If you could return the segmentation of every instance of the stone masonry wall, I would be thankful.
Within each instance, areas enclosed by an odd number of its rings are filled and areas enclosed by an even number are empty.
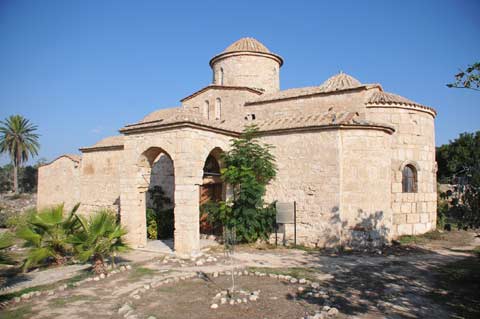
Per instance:
[[[349,246],[356,247],[381,245],[391,239],[393,234],[392,223],[391,196],[390,188],[391,182],[391,174],[390,170],[391,160],[391,135],[385,131],[358,129],[340,130],[340,143],[341,165],[340,178],[341,184],[340,193],[341,201],[338,221],[334,221],[342,232],[344,241]]]
[[[392,158],[391,162],[392,180],[391,188],[392,192],[392,198],[393,220],[396,236],[421,234],[436,229],[436,214],[437,204],[436,181],[435,144],[434,118],[431,114],[413,109],[406,108],[380,107],[368,108],[368,119],[388,123],[395,127],[396,131],[392,137]],[[414,165],[417,170],[418,193],[402,193],[402,168],[408,164]]]
[[[218,85],[241,86],[262,89],[266,92],[275,92],[279,90],[280,86],[279,78],[280,68],[278,62],[270,58],[257,55],[235,55],[219,60],[213,65],[212,69],[214,76],[214,83]],[[223,84],[220,78],[221,74],[220,69],[223,69]]]
[[[326,131],[308,132],[288,135],[284,134],[272,135],[262,137],[261,141],[276,146],[272,151],[276,159],[278,170],[276,178],[267,188],[266,202],[271,202],[275,200],[282,202],[297,202],[297,242],[305,245],[322,247],[329,244],[329,238],[340,236],[337,228],[331,225],[340,204],[340,182],[339,177],[340,167],[338,143],[339,136],[338,131],[330,130]],[[293,241],[293,225],[286,225],[286,237],[289,241]]]
[[[247,114],[255,114],[257,119],[265,119],[277,117],[298,116],[306,113],[315,114],[327,112],[330,108],[332,112],[339,112],[343,111],[364,113],[365,109],[364,103],[366,95],[372,90],[379,90],[373,89],[368,90],[362,89],[345,92],[340,92],[328,95],[328,94],[306,97],[288,100],[273,101],[252,105],[246,105],[243,112]]]
[[[258,94],[243,90],[223,89],[218,89],[212,88],[182,103],[183,107],[195,110],[206,117],[215,120],[215,105],[217,97],[221,99],[220,120],[229,119],[242,118],[242,114],[244,107],[243,105],[246,100],[254,98],[258,96]],[[206,101],[208,101],[208,110],[207,105]]]
[[[109,209],[118,213],[120,202],[120,168],[123,158],[123,151],[121,150],[96,151],[83,153],[82,160],[82,166],[80,182],[80,201],[81,203],[80,212],[87,214],[103,209]]]
[[[48,164],[40,167],[38,173],[37,208],[40,209],[63,203],[67,211],[71,210],[80,199],[80,168],[81,164],[76,162],[65,156],[63,156]]]

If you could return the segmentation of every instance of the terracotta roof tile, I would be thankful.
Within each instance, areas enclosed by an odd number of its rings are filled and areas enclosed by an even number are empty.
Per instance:
[[[229,46],[223,51],[224,53],[231,52],[253,52],[270,53],[270,52],[267,47],[257,40],[253,38],[249,37],[245,37],[240,39]]]
[[[391,93],[382,91],[373,92],[366,102],[366,106],[389,106],[402,105],[415,107],[427,110],[432,112],[436,114],[435,109],[418,103],[396,94]]]

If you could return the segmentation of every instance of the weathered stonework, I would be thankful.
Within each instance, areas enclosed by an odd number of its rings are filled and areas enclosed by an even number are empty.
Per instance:
[[[147,243],[145,210],[148,203],[147,190],[154,185],[161,186],[173,203],[175,219],[174,245],[177,253],[185,255],[197,253],[199,249],[199,210],[200,188],[207,179],[203,168],[209,154],[219,154],[229,149],[230,141],[238,136],[246,125],[257,124],[260,141],[273,145],[279,173],[267,188],[266,201],[297,202],[297,242],[309,246],[327,247],[341,245],[352,246],[379,245],[403,234],[420,234],[436,228],[435,142],[434,129],[435,110],[383,90],[381,84],[363,84],[349,75],[339,73],[318,86],[279,91],[279,73],[283,60],[254,39],[241,39],[210,61],[214,77],[212,84],[182,99],[182,107],[155,111],[136,123],[126,126],[120,130],[121,136],[106,138],[93,146],[81,149],[82,157],[64,156],[39,169],[38,206],[42,207],[63,202],[69,207],[81,201],[81,213],[88,213],[106,207],[119,212],[120,220],[128,229],[128,240],[133,247],[143,247]],[[407,164],[416,170],[416,189],[405,193],[402,187],[403,169]],[[293,225],[286,225],[279,230],[287,241],[293,241]],[[228,196],[228,184],[222,193]]]

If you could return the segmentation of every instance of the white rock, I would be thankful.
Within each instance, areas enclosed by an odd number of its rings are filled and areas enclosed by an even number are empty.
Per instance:
[[[234,305],[235,303],[235,302],[232,298],[229,302],[230,305]]]
[[[218,304],[214,303],[215,304],[212,304],[210,308],[213,309],[217,309],[218,308]]]
[[[218,272],[214,272],[213,275],[214,279],[215,278],[219,276]]]
[[[141,298],[140,295],[133,295],[132,297],[137,300],[139,300]]]
[[[247,298],[242,298],[243,303],[247,303],[248,302]]]
[[[239,304],[243,303],[242,302],[242,299],[238,298],[237,298],[236,302]]]
[[[334,317],[332,316],[337,316],[339,312],[337,308],[333,308],[329,309],[327,313],[329,314],[327,315]]]
[[[290,281],[290,283],[295,284],[299,281],[295,278],[291,278]]]
[[[317,289],[320,287],[320,284],[316,282],[313,282],[311,285],[312,288]]]
[[[221,305],[222,304],[226,304],[227,303],[227,299],[224,297],[223,296],[220,300]]]
[[[250,301],[256,301],[258,298],[258,296],[254,295],[250,295],[249,298]]]
[[[130,305],[126,304],[125,304],[118,310],[118,314],[120,314],[121,315],[126,313],[130,311],[131,309],[132,311],[132,307]]]
[[[299,288],[298,286],[298,291],[301,292],[302,292],[306,289],[304,287],[300,286]]]
[[[21,298],[19,297],[15,297],[14,300],[15,303],[19,303],[21,300]]]
[[[104,273],[103,273],[101,274],[100,274],[99,278],[102,279],[104,279],[106,277]]]
[[[300,280],[299,278],[299,283],[302,284],[306,284],[306,282],[307,282],[305,278],[301,278]]]
[[[142,287],[144,287],[144,289],[148,290],[152,287],[148,284],[146,284]]]

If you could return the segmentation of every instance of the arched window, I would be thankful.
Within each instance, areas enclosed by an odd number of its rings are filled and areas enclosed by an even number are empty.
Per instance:
[[[220,68],[220,72],[219,76],[220,76],[219,80],[219,84],[222,85],[224,84],[224,72],[223,68]]]
[[[416,168],[412,165],[407,165],[403,168],[402,175],[402,191],[405,193],[416,193],[417,191],[417,172]]]
[[[207,118],[209,118],[209,101],[207,100],[205,100],[203,110],[203,116]]]
[[[221,117],[221,100],[220,98],[216,98],[215,105],[215,119],[219,120]]]

